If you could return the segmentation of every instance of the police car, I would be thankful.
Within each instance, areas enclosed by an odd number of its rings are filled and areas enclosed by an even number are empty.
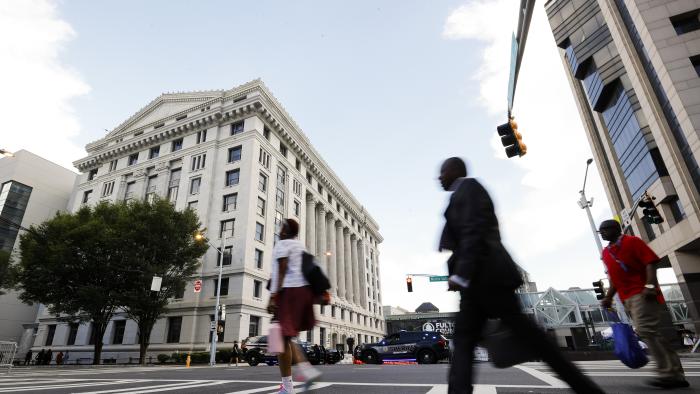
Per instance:
[[[380,364],[384,361],[400,360],[403,361],[414,361],[424,364],[432,364],[444,359],[448,359],[450,354],[449,345],[448,340],[438,332],[424,331],[411,332],[405,331],[389,335],[377,343],[367,344],[359,346],[355,349],[354,356],[365,363],[375,363]]]

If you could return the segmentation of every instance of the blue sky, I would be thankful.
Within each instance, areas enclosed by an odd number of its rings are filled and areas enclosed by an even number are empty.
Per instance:
[[[603,275],[585,215],[576,205],[586,159],[591,155],[542,8],[538,4],[522,72],[514,111],[531,153],[521,159],[504,159],[495,139],[495,126],[505,121],[510,36],[518,1],[355,1],[351,2],[287,1],[65,1],[56,3],[37,1],[9,3],[17,29],[29,32],[16,43],[0,43],[0,56],[12,61],[0,68],[0,82],[6,82],[18,95],[37,100],[34,91],[49,91],[41,105],[56,109],[54,120],[39,120],[31,134],[7,138],[6,148],[30,150],[66,166],[84,154],[83,145],[99,138],[163,92],[229,88],[259,77],[267,84],[337,174],[380,224],[385,241],[380,250],[384,304],[413,308],[428,300],[445,310],[455,310],[457,300],[440,285],[416,280],[412,295],[405,292],[404,272],[443,273],[445,256],[435,252],[447,196],[435,181],[440,160],[453,155],[466,158],[472,174],[482,179],[493,194],[502,223],[505,243],[541,288],[586,286]],[[588,192],[596,197],[595,213],[597,220],[611,215],[594,166]],[[6,103],[22,114],[17,98]]]

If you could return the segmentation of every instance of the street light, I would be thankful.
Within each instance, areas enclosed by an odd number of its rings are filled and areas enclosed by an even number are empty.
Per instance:
[[[579,193],[581,197],[578,202],[579,208],[585,209],[588,217],[595,241],[599,251],[599,255],[602,255],[602,251],[603,249],[602,244],[599,238],[596,226],[590,210],[593,204],[593,197],[589,201],[586,197],[585,192],[585,188],[587,179],[587,175],[589,167],[594,160],[591,158],[587,160],[585,175],[584,178],[583,186]]]
[[[4,149],[0,149],[0,154],[1,156],[10,157],[14,157],[14,155],[13,153],[9,151]]]
[[[218,340],[219,309],[220,303],[220,295],[223,266],[223,262],[225,247],[225,242],[226,238],[225,234],[221,234],[221,246],[218,251],[219,255],[219,267],[216,296],[216,304],[214,312],[214,326],[210,329],[211,335],[210,366],[215,366],[216,364],[215,358],[216,352],[216,344]],[[216,249],[203,234],[198,232],[194,236],[195,240],[200,241],[205,241],[211,247]]]

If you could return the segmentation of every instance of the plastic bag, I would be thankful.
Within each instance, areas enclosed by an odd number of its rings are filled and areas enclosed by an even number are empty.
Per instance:
[[[269,326],[268,330],[267,353],[274,355],[276,355],[284,352],[284,342],[282,334],[282,330],[280,324],[276,321],[272,321]]]
[[[617,313],[608,311],[608,315],[611,322],[611,327],[613,331],[614,349],[615,354],[621,362],[630,368],[635,369],[645,366],[649,360],[646,354],[640,345],[636,334],[630,325],[620,322]]]

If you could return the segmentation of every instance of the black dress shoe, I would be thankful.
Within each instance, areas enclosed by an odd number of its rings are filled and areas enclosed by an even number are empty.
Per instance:
[[[647,383],[652,386],[655,387],[667,389],[680,388],[684,388],[689,387],[689,382],[683,378],[679,379],[663,378],[658,378],[647,381]]]

